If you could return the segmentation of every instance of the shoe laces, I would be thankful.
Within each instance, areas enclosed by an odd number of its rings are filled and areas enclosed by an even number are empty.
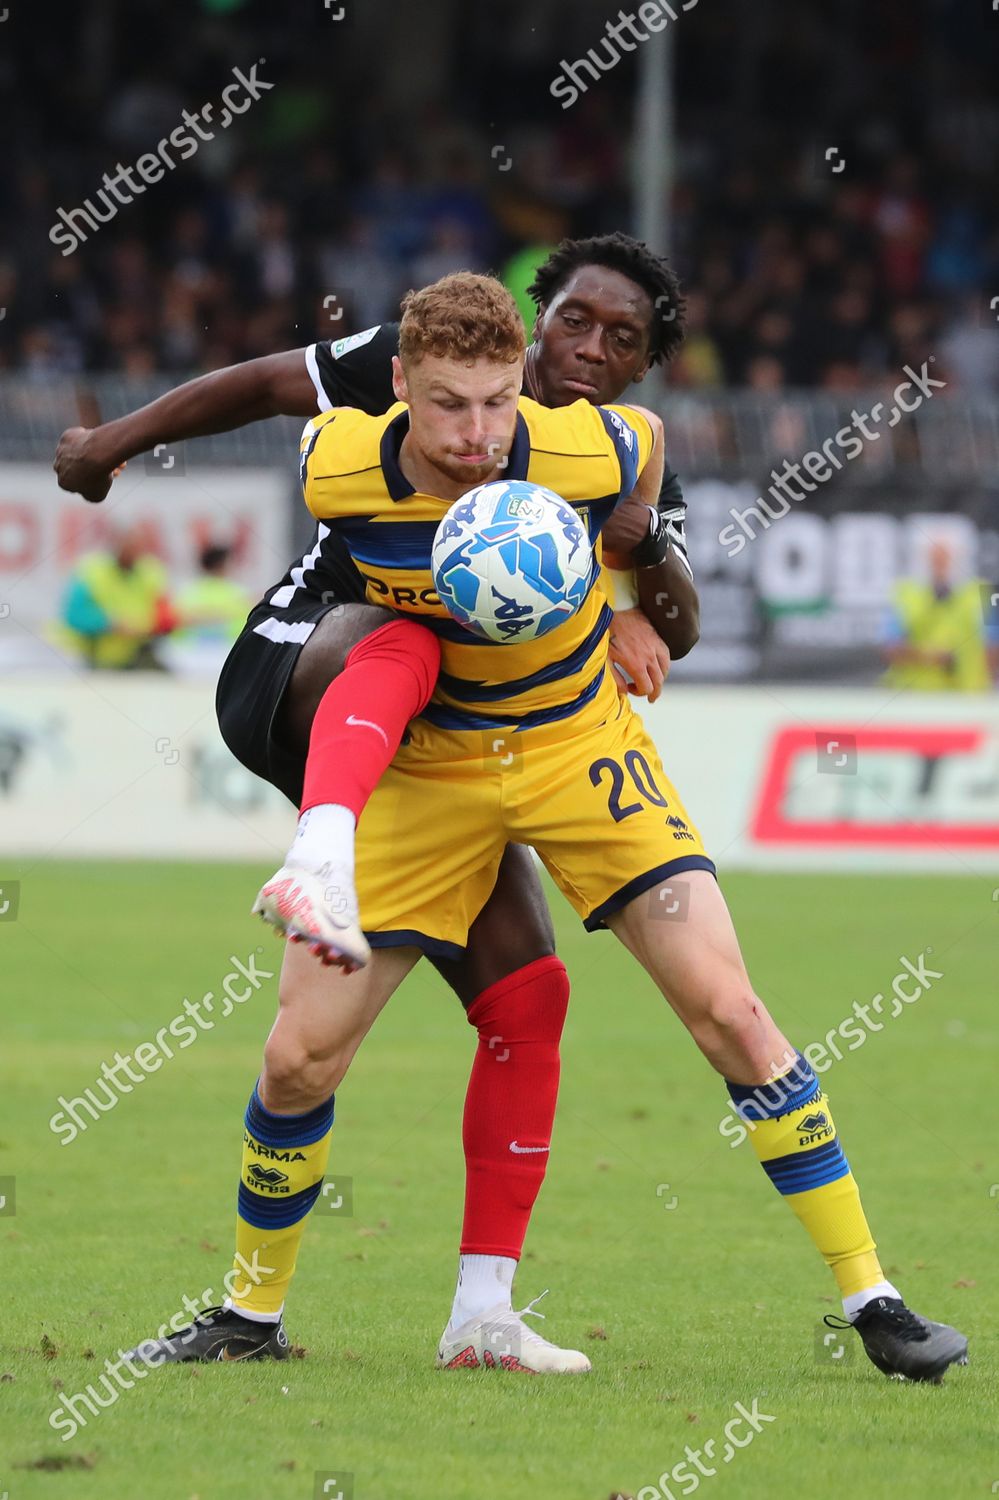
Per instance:
[[[220,1305],[213,1307],[205,1308],[193,1315],[191,1323],[180,1329],[167,1335],[164,1342],[169,1345],[177,1344],[184,1345],[189,1344],[200,1328],[210,1328],[215,1322],[218,1315],[223,1314],[228,1310]]]
[[[827,1326],[839,1329],[854,1327],[859,1332],[861,1323],[872,1318],[892,1325],[892,1332],[903,1341],[922,1341],[928,1337],[928,1331],[923,1320],[902,1302],[896,1299],[878,1298],[864,1307],[853,1322],[826,1314],[823,1320]]]
[[[518,1317],[523,1318],[527,1316],[534,1316],[543,1320],[545,1319],[546,1315],[535,1310],[536,1303],[541,1301],[548,1294],[550,1289],[546,1289],[529,1302],[525,1308],[517,1313]]]
[[[192,1321],[196,1324],[209,1324],[215,1321],[219,1315],[232,1310],[226,1309],[223,1305],[219,1305],[203,1309],[195,1315]]]
[[[523,1321],[526,1317],[531,1316],[544,1320],[546,1314],[536,1311],[535,1304],[548,1294],[548,1289],[544,1290],[521,1310],[510,1309],[500,1321],[505,1322],[515,1320],[518,1325],[517,1331],[521,1340],[533,1345],[543,1344],[549,1347],[553,1347],[541,1336],[539,1332]]]

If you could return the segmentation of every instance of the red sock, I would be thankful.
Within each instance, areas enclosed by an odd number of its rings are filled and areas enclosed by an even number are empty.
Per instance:
[[[358,819],[372,792],[396,752],[408,723],[428,704],[439,671],[440,649],[436,636],[424,626],[400,618],[384,625],[353,647],[346,657],[343,672],[331,683],[320,702],[313,723],[306,766],[301,813],[316,805],[333,803],[348,807]]]
[[[463,1121],[463,1141],[466,1164],[466,1192],[461,1252],[519,1258],[533,1207],[545,1174],[557,1098],[560,1068],[559,1047],[569,996],[569,982],[564,964],[555,956],[538,959],[482,992],[468,1010],[468,1021],[478,1029],[479,1041],[466,1097]]]

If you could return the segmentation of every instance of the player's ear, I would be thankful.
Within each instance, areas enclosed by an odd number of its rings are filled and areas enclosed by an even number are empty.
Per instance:
[[[409,399],[408,388],[404,371],[399,356],[394,354],[392,361],[392,378],[393,390],[397,400],[408,403]]]
[[[533,342],[538,342],[541,337],[541,327],[546,310],[545,305],[539,305],[532,331],[531,337]]]

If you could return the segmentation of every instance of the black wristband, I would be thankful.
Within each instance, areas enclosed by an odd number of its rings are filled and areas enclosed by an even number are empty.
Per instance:
[[[644,568],[657,566],[665,560],[671,546],[667,524],[657,509],[650,506],[650,528],[648,533],[639,545],[632,549],[631,557],[635,567]]]

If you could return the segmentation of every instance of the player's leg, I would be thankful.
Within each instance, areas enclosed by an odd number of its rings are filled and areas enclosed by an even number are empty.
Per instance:
[[[568,1002],[569,984],[564,965],[557,959],[551,917],[530,851],[511,845],[506,849],[493,892],[471,928],[465,956],[458,961],[436,960],[436,967],[458,995],[479,1038],[467,1090],[463,1118],[466,1188],[457,1285],[450,1319],[442,1341],[443,1365],[467,1360],[470,1324],[512,1306],[512,1286],[532,1211],[547,1169],[560,1072],[559,1045]]]
[[[653,977],[709,1062],[728,1081],[753,1086],[771,1078],[778,1059],[785,1070],[796,1053],[752,989],[728,909],[713,873],[692,869],[649,889],[606,918],[607,924]]]
[[[463,1120],[466,1190],[457,1287],[449,1325],[450,1332],[511,1302],[512,1284],[533,1207],[545,1175],[559,1084],[559,1045],[570,989],[564,966],[556,957],[551,918],[530,851],[511,845],[504,855],[492,894],[471,928],[463,958],[431,960],[460,999],[480,1037],[468,1085]],[[300,655],[282,713],[282,733],[294,743],[306,744],[311,718],[322,701],[329,674],[337,672],[373,616],[379,624],[382,610],[357,605],[326,617]]]
[[[507,854],[501,824],[502,779],[497,766],[483,762],[479,734],[457,736],[418,719],[364,812],[358,845],[358,884],[367,933],[375,949],[387,934],[410,935],[433,959],[461,960],[476,922],[496,888],[501,866],[505,871],[492,915],[485,916],[473,940],[477,959],[462,966],[465,994],[493,980],[471,1008],[483,1032],[472,1091],[472,1109],[501,1111],[497,1129],[527,1128],[527,1143],[510,1134],[466,1134],[474,1175],[494,1173],[502,1180],[490,1201],[487,1186],[472,1186],[473,1249],[493,1252],[493,1260],[515,1260],[543,1171],[557,1084],[558,1045],[567,999],[566,973],[551,953],[551,932],[538,884],[522,850]],[[563,1350],[538,1337],[510,1307],[509,1279],[495,1274],[465,1288],[476,1312],[461,1323],[462,1343],[451,1353],[446,1338],[438,1352],[438,1364],[482,1364],[542,1372],[587,1371],[590,1362],[579,1351]],[[479,934],[490,927],[492,954],[487,963]],[[515,943],[506,928],[518,919],[526,929]],[[506,932],[506,962],[496,948]],[[487,1045],[501,1034],[509,1048]],[[518,882],[525,881],[531,894],[526,903]],[[510,909],[507,916],[498,915],[501,901]],[[525,1087],[540,1098],[525,1099]]]
[[[569,985],[563,967],[555,958],[551,920],[532,859],[525,849],[510,848],[503,859],[494,892],[472,926],[465,957],[434,960],[460,998],[480,1036],[466,1101],[463,1136],[468,1160],[465,1214],[452,1326],[510,1299],[510,1284],[548,1158],[540,1145],[549,1142],[558,1084],[558,1049]],[[305,645],[280,644],[250,633],[236,651],[219,691],[220,719],[229,748],[248,766],[280,788],[297,806],[300,802],[313,715],[355,644],[392,615],[375,607],[348,605],[324,610],[318,626],[309,618],[298,623],[314,626]],[[490,1049],[489,1040],[499,1033],[509,1038],[509,1049]],[[538,1148],[509,1152],[510,1141]],[[506,1061],[502,1073],[495,1070],[498,1055]],[[486,1253],[498,1244],[507,1254]]]
[[[433,960],[462,1003],[479,1037],[466,1097],[462,1133],[466,1165],[466,1192],[453,1327],[507,1301],[531,1213],[544,1177],[558,1087],[558,1046],[569,995],[564,965],[555,958],[555,932],[529,850],[511,845],[505,852],[492,893],[472,925],[463,958]],[[307,744],[312,720],[349,681],[351,666],[328,687],[370,625],[380,625],[387,612],[370,606],[348,606],[325,617],[299,656],[282,709],[282,734],[293,743]],[[312,746],[317,742],[317,727],[311,727]]]
[[[280,982],[278,1015],[265,1046],[263,1067],[245,1112],[234,1267],[225,1280],[229,1296],[224,1306],[200,1313],[191,1324],[168,1337],[144,1342],[127,1357],[150,1364],[287,1356],[287,1341],[280,1319],[295,1266],[306,1219],[320,1193],[328,1159],[334,1115],[334,1095],[356,1051],[379,1012],[420,956],[414,947],[381,948],[363,970],[351,975],[329,973],[297,946],[287,946]]]
[[[470,1011],[478,996],[524,967],[555,954],[556,942],[551,913],[532,853],[522,845],[508,844],[505,849],[493,891],[471,926],[465,951],[460,958],[431,960],[441,976],[455,993],[466,1011]]]
[[[923,1320],[906,1308],[899,1293],[884,1276],[856,1184],[838,1137],[829,1102],[808,1062],[785,1038],[752,988],[726,904],[712,874],[695,869],[641,894],[607,919],[608,925],[651,975],[712,1066],[722,1075],[763,1169],[794,1212],[834,1274],[841,1293],[845,1318],[856,1326],[872,1359],[883,1371],[923,1379],[938,1378],[949,1364],[966,1358],[967,1341],[953,1329]],[[675,907],[672,920],[663,914]]]
[[[623,702],[614,719],[577,736],[574,742],[532,748],[539,734],[530,731],[504,804],[507,836],[531,840],[590,931],[607,924],[642,963],[680,1016],[706,1057],[725,1079],[740,1111],[754,1120],[750,1135],[757,1155],[835,1273],[845,1308],[878,1366],[926,1378],[964,1354],[965,1340],[954,1331],[927,1324],[907,1310],[883,1275],[851,1172],[837,1137],[829,1106],[809,1065],[784,1036],[751,986],[727,908],[714,878],[714,868],[638,716]]]
[[[369,951],[358,921],[354,872],[354,837],[356,824],[374,789],[397,750],[408,725],[429,701],[439,669],[439,644],[428,628],[370,605],[336,605],[322,617],[300,651],[279,708],[276,732],[306,756],[297,833],[283,868],[262,888],[254,908],[278,929],[305,940],[314,954],[349,969],[365,963]]]

